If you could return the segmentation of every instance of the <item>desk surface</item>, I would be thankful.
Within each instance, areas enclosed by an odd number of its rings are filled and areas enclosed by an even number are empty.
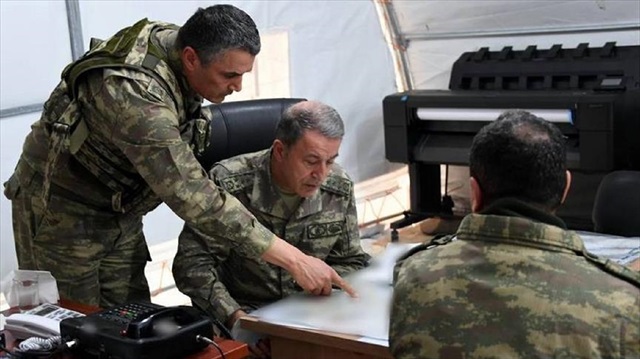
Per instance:
[[[249,351],[248,346],[244,343],[239,342],[222,338],[214,338],[215,341],[223,351],[225,359],[241,359],[249,357]],[[62,299],[59,304],[61,306],[76,311],[87,314],[93,313],[99,310],[99,308],[72,302]],[[217,349],[210,345],[203,350],[186,358],[190,359],[221,359],[222,357]],[[16,343],[15,338],[7,331],[3,331],[6,336],[6,340],[8,344],[8,349],[12,350]],[[68,353],[57,357],[58,359],[73,359],[76,357]],[[17,311],[11,309],[2,314],[8,315]]]

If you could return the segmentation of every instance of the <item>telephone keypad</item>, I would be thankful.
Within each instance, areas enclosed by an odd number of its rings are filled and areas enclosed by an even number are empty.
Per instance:
[[[146,315],[157,310],[163,307],[150,303],[131,303],[110,309],[104,312],[99,314],[102,318],[123,324],[127,324],[132,321],[138,318]]]

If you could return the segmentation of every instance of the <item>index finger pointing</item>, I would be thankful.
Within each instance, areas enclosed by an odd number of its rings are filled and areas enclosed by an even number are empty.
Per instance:
[[[350,296],[357,299],[358,295],[355,290],[352,286],[336,273],[334,272],[333,276],[332,277],[332,284],[333,284],[339,287],[343,290]]]

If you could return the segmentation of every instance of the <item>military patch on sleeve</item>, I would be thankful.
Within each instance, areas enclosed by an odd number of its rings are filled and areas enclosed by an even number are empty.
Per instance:
[[[243,174],[241,175],[232,176],[224,178],[219,180],[220,185],[227,191],[230,193],[233,193],[241,191],[250,185],[251,185],[251,181],[252,175]]]
[[[328,191],[345,196],[349,196],[351,192],[352,182],[348,179],[336,176],[329,176],[323,184],[322,188]]]
[[[334,221],[336,222],[321,223],[317,223],[306,226],[307,236],[310,239],[314,239],[319,238],[339,235],[345,232],[344,223],[343,221]]]
[[[157,81],[153,80],[152,80],[147,88],[147,90],[150,94],[154,95],[157,99],[162,100],[166,99],[168,95],[166,91]]]

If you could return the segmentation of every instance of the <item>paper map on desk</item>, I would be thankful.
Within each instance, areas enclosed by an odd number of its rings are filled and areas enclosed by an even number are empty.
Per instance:
[[[263,320],[273,323],[301,328],[322,330],[344,334],[359,335],[377,339],[387,340],[388,334],[389,305],[392,293],[391,288],[387,286],[387,288],[368,288],[359,290],[360,297],[356,299],[351,298],[345,293],[341,291],[336,291],[329,297],[313,297],[309,295],[299,295],[293,296],[252,313]],[[363,311],[364,306],[369,309]],[[372,315],[373,311],[377,315]]]
[[[607,258],[622,265],[627,265],[640,257],[640,237],[622,237],[602,234],[593,232],[577,231],[584,243],[585,247],[588,251],[601,257]]]
[[[336,290],[328,297],[318,297],[304,294],[294,295],[255,311],[250,314],[271,323],[300,328],[321,330],[365,337],[361,340],[384,346],[388,345],[388,327],[390,304],[392,293],[392,282],[393,267],[396,259],[417,244],[400,244],[392,243],[387,248],[384,253],[373,261],[369,267],[345,277],[359,294],[358,298],[351,298],[344,292]]]

